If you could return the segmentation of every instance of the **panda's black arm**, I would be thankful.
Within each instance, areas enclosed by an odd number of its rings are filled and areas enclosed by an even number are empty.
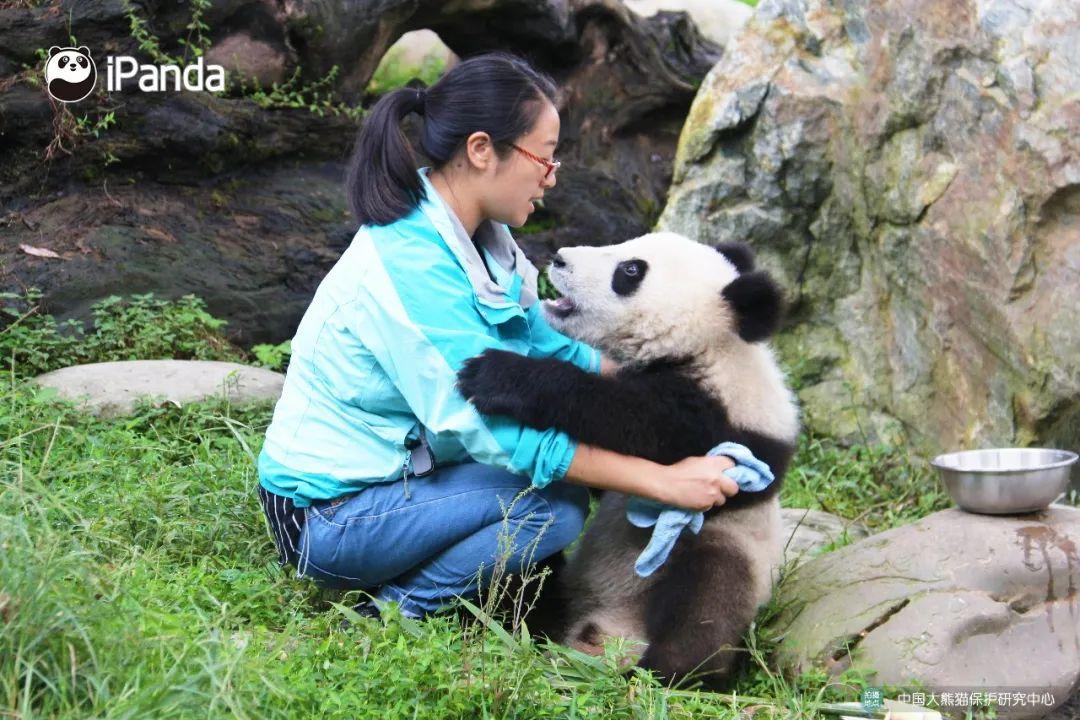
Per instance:
[[[524,425],[541,429],[555,427],[581,442],[667,464],[707,451],[716,442],[710,442],[710,428],[715,427],[715,406],[704,397],[693,383],[687,381],[674,370],[655,369],[645,372],[624,368],[611,377],[587,372],[571,364],[553,359],[538,359],[503,351],[487,351],[466,362],[459,373],[459,390],[484,414],[508,415]]]

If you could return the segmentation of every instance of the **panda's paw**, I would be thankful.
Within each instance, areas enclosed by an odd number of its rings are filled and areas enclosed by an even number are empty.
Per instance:
[[[524,408],[523,390],[527,385],[527,366],[529,359],[515,353],[497,350],[488,350],[466,361],[458,373],[457,389],[482,413],[518,416]]]

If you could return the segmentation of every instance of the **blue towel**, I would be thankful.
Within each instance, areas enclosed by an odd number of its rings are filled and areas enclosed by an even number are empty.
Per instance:
[[[627,518],[634,526],[643,528],[655,526],[650,541],[635,562],[635,572],[642,577],[649,576],[666,561],[683,529],[688,526],[694,534],[698,533],[703,525],[704,513],[686,510],[639,497],[631,497],[627,504]],[[707,455],[725,455],[735,461],[736,465],[724,473],[737,482],[741,492],[757,492],[765,489],[773,482],[774,476],[767,464],[755,458],[746,447],[732,442],[724,442],[710,450]]]

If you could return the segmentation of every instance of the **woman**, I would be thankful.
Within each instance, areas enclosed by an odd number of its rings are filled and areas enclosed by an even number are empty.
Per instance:
[[[454,388],[462,362],[490,347],[561,359],[595,372],[612,372],[616,366],[594,349],[555,332],[545,323],[536,294],[536,271],[515,244],[506,226],[520,227],[555,180],[559,163],[551,159],[560,132],[553,81],[511,55],[487,54],[463,61],[427,90],[399,89],[378,100],[358,136],[346,183],[350,204],[361,226],[351,244],[320,285],[296,332],[286,380],[259,458],[260,494],[282,561],[325,586],[367,588],[376,600],[357,607],[372,616],[385,601],[397,601],[403,614],[422,618],[459,596],[475,596],[510,535],[509,573],[560,551],[581,533],[588,506],[586,486],[622,491],[690,509],[705,510],[738,491],[735,483],[721,473],[733,463],[724,457],[696,457],[668,466],[579,444],[559,431],[524,428],[506,418],[480,415]],[[424,116],[421,147],[435,165],[418,169],[399,122],[412,111]]]

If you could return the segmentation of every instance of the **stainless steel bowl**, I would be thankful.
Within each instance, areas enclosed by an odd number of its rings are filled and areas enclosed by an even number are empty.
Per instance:
[[[1008,514],[1034,512],[1045,508],[1067,489],[1069,483],[1071,465],[1077,461],[1077,453],[1062,450],[1034,448],[1004,448],[956,452],[939,455],[931,463],[939,472],[947,491],[959,507],[970,512],[989,514]]]

